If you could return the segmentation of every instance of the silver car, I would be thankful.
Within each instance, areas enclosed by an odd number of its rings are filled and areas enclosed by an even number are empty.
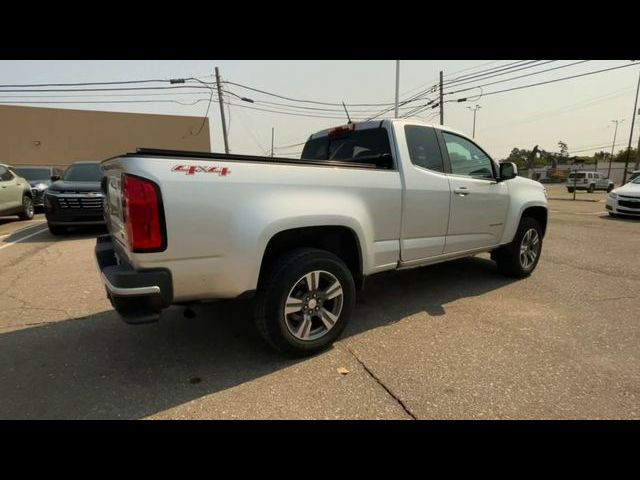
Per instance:
[[[18,215],[21,220],[31,220],[34,215],[34,208],[31,188],[29,182],[20,176],[9,166],[4,164],[0,164],[0,216],[14,215]]]

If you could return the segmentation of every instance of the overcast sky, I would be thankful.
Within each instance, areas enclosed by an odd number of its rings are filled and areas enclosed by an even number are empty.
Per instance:
[[[478,101],[445,103],[445,124],[471,135],[473,114],[467,107],[479,104],[475,139],[497,159],[505,158],[513,147],[530,149],[536,144],[549,151],[558,151],[557,143],[560,139],[568,144],[570,154],[587,155],[599,150],[610,150],[614,132],[613,119],[625,119],[618,131],[616,151],[625,148],[628,142],[640,64],[630,67],[550,84],[482,97]],[[185,61],[0,61],[0,85],[14,84],[96,82],[193,77],[212,82],[215,65],[219,67],[223,79],[292,98],[324,102],[375,103],[393,102],[395,93],[395,60],[364,61],[272,61],[189,60]],[[313,118],[271,113],[230,105],[230,148],[233,153],[264,154],[271,146],[271,127],[275,128],[275,147],[302,142],[314,131],[347,122],[341,112],[299,110],[303,114],[316,113],[337,118]],[[192,106],[174,103],[86,104],[40,104],[31,106],[203,116],[207,109],[209,90],[191,91],[182,89],[157,91],[162,95],[148,96],[146,91],[128,91],[128,97],[114,96],[115,92],[100,92],[102,97],[53,97],[63,93],[0,93],[0,104],[9,101],[57,101],[171,99],[190,103],[203,98]],[[400,61],[400,84],[401,100],[436,83],[440,69],[444,71],[446,80],[515,62],[515,60],[434,60],[426,61]],[[627,64],[628,60],[590,61],[512,81],[484,87],[485,93]],[[578,62],[564,59],[509,74],[450,88],[450,91]],[[255,100],[318,108],[338,108],[308,103],[296,103],[227,85],[229,91]],[[212,103],[209,112],[213,151],[223,151],[219,104]],[[478,97],[480,90],[475,89],[446,98]],[[231,97],[233,102],[249,107],[275,108],[265,104],[250,104]],[[352,107],[352,117],[362,116],[358,109],[380,110],[384,107]],[[418,115],[425,120],[438,110],[428,110]],[[275,151],[281,153],[294,153],[300,150],[294,147]],[[636,125],[633,142],[636,146],[640,128]],[[65,95],[87,95],[87,93],[65,93]],[[288,112],[297,111],[289,106]]]

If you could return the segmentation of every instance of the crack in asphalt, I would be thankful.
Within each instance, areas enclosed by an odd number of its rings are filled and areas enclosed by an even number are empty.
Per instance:
[[[607,272],[584,266],[577,266],[577,265],[559,260],[552,254],[550,259],[548,254],[547,256],[547,260],[551,260],[552,263],[561,265],[569,267],[574,269],[581,270],[614,278],[619,279],[621,274],[616,274]],[[624,279],[640,280],[640,278],[633,275],[625,275]]]
[[[351,354],[367,373],[388,393],[405,412],[409,416],[414,420],[417,420],[417,418],[399,397],[376,376],[356,354],[348,347],[346,347],[347,351]]]

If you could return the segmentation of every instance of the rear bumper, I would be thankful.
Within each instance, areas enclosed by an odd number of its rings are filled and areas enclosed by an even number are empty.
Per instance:
[[[171,305],[173,298],[172,278],[169,270],[161,268],[153,269],[136,270],[127,263],[123,255],[117,255],[117,249],[109,235],[98,236],[95,251],[96,262],[106,289],[108,297],[114,308],[125,322],[131,324],[138,324],[158,321],[161,311]]]

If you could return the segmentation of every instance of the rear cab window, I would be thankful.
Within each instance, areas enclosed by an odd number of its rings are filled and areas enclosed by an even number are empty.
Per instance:
[[[444,172],[444,166],[442,157],[435,130],[429,127],[414,125],[405,125],[404,129],[411,162],[416,166],[439,172]]]
[[[342,127],[332,130],[326,135],[311,139],[306,143],[301,156],[302,160],[349,162],[372,165],[382,168],[389,168],[392,163],[392,157],[388,131],[382,127],[357,130],[348,127]]]

